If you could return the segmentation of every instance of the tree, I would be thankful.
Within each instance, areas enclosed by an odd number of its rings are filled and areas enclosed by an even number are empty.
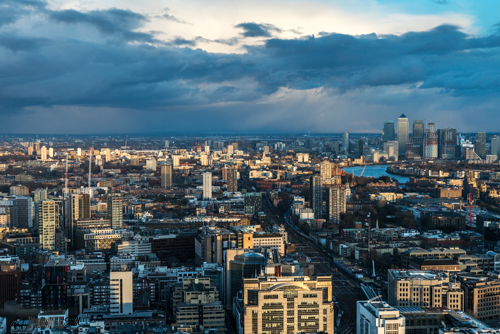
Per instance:
[[[279,195],[283,200],[288,201],[290,200],[290,194],[287,192],[282,191],[278,193],[280,194]]]
[[[305,223],[301,225],[301,230],[307,235],[309,235],[310,229],[310,225],[307,223]]]

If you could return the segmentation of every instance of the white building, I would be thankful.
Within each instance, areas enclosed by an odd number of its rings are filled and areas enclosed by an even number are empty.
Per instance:
[[[146,170],[149,171],[156,171],[157,165],[156,159],[153,158],[146,161]]]
[[[180,155],[172,155],[173,167],[178,167],[180,165],[180,161],[181,157]]]
[[[142,255],[151,253],[151,243],[142,241],[134,240],[130,241],[126,240],[123,240],[121,244],[118,244],[118,253],[125,254],[129,254]]]
[[[42,146],[41,151],[41,157],[42,161],[46,161],[47,159],[47,152],[48,154],[46,146]]]
[[[405,319],[398,310],[394,308],[385,302],[377,301],[357,301],[357,334],[405,334]]]
[[[133,276],[131,271],[126,271],[122,272],[118,271],[111,271],[110,274],[110,314],[133,314]]]
[[[207,173],[203,173],[203,198],[206,199],[211,199],[212,197],[212,173],[210,172],[205,172]]]

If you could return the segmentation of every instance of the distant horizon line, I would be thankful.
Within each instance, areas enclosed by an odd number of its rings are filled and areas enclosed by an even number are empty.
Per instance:
[[[39,133],[0,133],[0,137],[12,137],[35,136],[45,137],[49,136],[58,137],[106,137],[104,136],[113,137],[139,137],[158,137],[167,136],[180,137],[178,136],[194,137],[198,136],[202,137],[225,136],[237,136],[241,137],[256,136],[284,136],[307,137],[334,136],[342,136],[343,132],[308,132],[310,133],[298,132],[246,132],[245,134],[234,132],[210,132],[212,133],[204,132],[151,132],[147,133],[143,132],[138,132],[136,133],[110,133],[66,134],[58,133],[60,134],[50,133],[45,134]],[[382,136],[382,132],[351,132],[347,131],[349,135],[360,136]],[[497,134],[499,132],[487,132],[483,131],[471,132],[457,132],[457,135],[474,135],[480,132],[484,132],[486,135]],[[414,133],[410,132],[408,133],[412,135]]]

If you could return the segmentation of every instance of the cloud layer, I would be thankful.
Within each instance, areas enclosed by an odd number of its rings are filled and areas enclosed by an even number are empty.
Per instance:
[[[116,113],[122,110],[142,112],[149,116],[175,112],[180,123],[183,118],[181,112],[188,111],[217,115],[234,113],[236,109],[243,109],[260,120],[246,117],[246,124],[231,124],[241,130],[276,129],[277,118],[296,132],[302,130],[299,125],[309,118],[307,130],[324,130],[325,122],[349,112],[351,118],[342,116],[344,126],[368,131],[377,128],[366,124],[359,124],[354,114],[366,115],[365,111],[384,113],[396,104],[401,110],[418,112],[423,99],[434,102],[426,107],[448,113],[449,109],[439,105],[438,101],[459,101],[455,117],[459,119],[468,112],[467,105],[479,107],[478,100],[486,106],[483,112],[488,113],[500,90],[500,35],[474,36],[464,33],[458,26],[442,25],[427,31],[406,33],[399,35],[352,35],[332,33],[289,39],[271,37],[283,29],[268,23],[243,22],[235,26],[242,32],[231,39],[210,40],[200,36],[194,39],[179,37],[169,41],[162,40],[158,31],[144,31],[144,25],[151,20],[148,15],[117,8],[87,11],[50,9],[45,2],[32,0],[0,1],[0,113],[7,119],[0,131],[9,131],[25,114],[50,112],[46,109],[81,108],[83,114],[94,108],[106,108]],[[245,53],[231,54],[212,53],[196,48],[198,41],[213,43],[232,43],[241,38],[261,38],[261,43],[245,46]],[[297,125],[286,118],[283,108],[288,108],[290,117],[302,118]],[[44,27],[48,30],[62,32],[45,35],[36,32]],[[214,120],[210,125],[219,132],[224,124]],[[148,130],[131,116],[131,126],[142,126],[139,131]],[[324,118],[310,110],[312,106],[328,115]],[[333,105],[342,105],[344,110],[324,110]],[[33,25],[18,30],[19,24],[32,21]],[[175,16],[168,13],[166,19],[181,23]],[[182,126],[194,130],[192,119]],[[333,124],[332,130],[343,131],[341,124]],[[302,104],[302,112],[295,106]]]

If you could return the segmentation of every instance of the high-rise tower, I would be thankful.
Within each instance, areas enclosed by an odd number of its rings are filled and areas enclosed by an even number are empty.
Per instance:
[[[406,144],[408,143],[409,139],[409,122],[407,117],[403,114],[398,118],[397,129],[398,131],[397,138],[399,145],[399,155],[405,155],[406,149]]]
[[[393,141],[396,139],[395,134],[395,132],[394,121],[390,120],[384,122],[383,136],[382,140],[385,141]]]
[[[51,200],[45,200],[40,203],[39,220],[39,238],[40,248],[43,250],[56,250],[56,229],[59,223],[59,208],[56,202]]]
[[[310,187],[311,195],[310,197],[311,207],[314,213],[314,218],[318,219],[322,219],[323,213],[323,181],[320,175],[315,175],[311,176],[310,183]]]
[[[167,163],[166,165],[162,165],[161,168],[161,187],[165,189],[170,189],[172,186],[172,181],[173,167],[171,163]]]
[[[212,173],[210,172],[207,172],[203,173],[203,198],[206,199],[211,199],[212,197]]]
[[[108,197],[108,201],[107,205],[108,217],[110,221],[112,229],[113,228],[122,228],[123,222],[123,200],[121,196],[117,195],[111,195],[109,196]]]
[[[476,136],[475,149],[476,154],[481,158],[484,159],[486,156],[486,133],[484,132],[478,132]]]

